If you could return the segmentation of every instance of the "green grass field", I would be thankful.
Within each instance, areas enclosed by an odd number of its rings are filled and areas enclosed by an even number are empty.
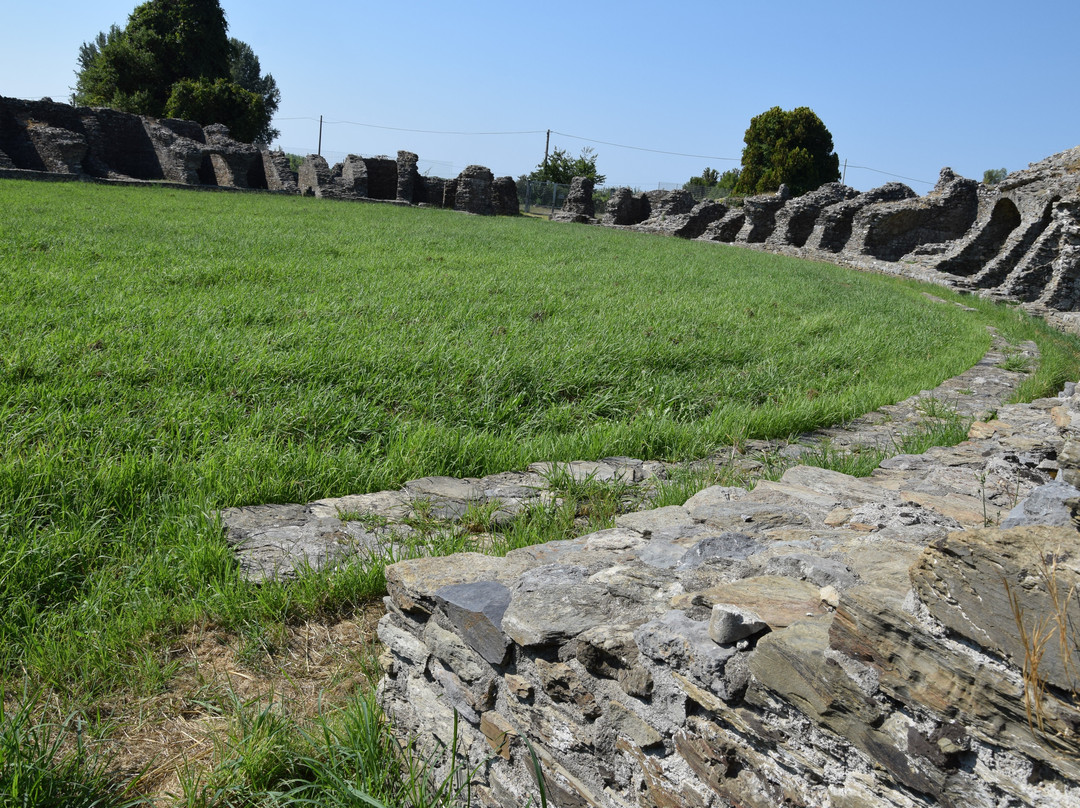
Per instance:
[[[748,250],[595,228],[289,197],[3,181],[0,185],[0,676],[9,697],[31,681],[45,688],[36,694],[108,724],[100,705],[112,698],[135,700],[166,690],[181,667],[169,653],[170,642],[194,626],[214,626],[249,643],[302,621],[349,616],[381,593],[381,570],[366,568],[262,588],[243,583],[209,514],[223,506],[298,501],[390,488],[425,474],[482,475],[545,460],[587,459],[610,455],[674,459],[698,458],[741,438],[780,437],[841,421],[935,385],[973,365],[988,348],[987,324],[1014,340],[1037,339],[1044,359],[1025,395],[1043,395],[1080,376],[1076,343],[1013,309],[964,298],[977,312],[930,301],[916,284]]]

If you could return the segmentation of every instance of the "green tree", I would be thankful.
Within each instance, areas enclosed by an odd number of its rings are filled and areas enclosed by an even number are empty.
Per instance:
[[[991,186],[998,184],[1007,176],[1007,169],[1003,167],[998,169],[989,169],[985,171],[982,180],[984,185]]]
[[[723,172],[718,179],[716,187],[721,190],[726,191],[726,195],[734,193],[740,174],[740,168],[733,168]]]
[[[269,144],[280,136],[279,130],[270,126],[271,121],[279,106],[281,95],[272,74],[263,75],[258,57],[248,44],[234,38],[229,38],[229,54],[230,76],[232,82],[250,92],[254,93],[262,98],[264,107],[263,120],[260,121],[259,130],[254,140]]]
[[[212,81],[206,78],[194,79],[181,79],[173,85],[171,94],[164,111],[167,117],[207,122],[221,122],[229,126],[231,137],[244,142],[252,142],[259,136],[261,127],[265,126],[265,108],[261,97],[233,83],[220,78]]]
[[[133,113],[157,117],[182,113],[202,124],[224,123],[239,140],[277,134],[268,124],[281,98],[272,76],[260,76],[258,61],[243,42],[234,46],[226,36],[227,22],[218,0],[150,0],[134,8],[124,29],[115,26],[79,48],[77,78],[71,102],[83,105],[109,107]],[[235,71],[252,89],[233,77]]]
[[[730,169],[721,174],[714,169],[707,167],[700,176],[694,176],[683,186],[684,190],[694,192],[695,198],[702,198],[719,199],[731,195],[739,176],[739,169]],[[695,191],[695,189],[706,189],[703,191]]]
[[[536,181],[547,181],[562,184],[569,184],[574,177],[587,177],[592,179],[597,186],[602,185],[606,179],[606,175],[598,174],[596,164],[597,156],[591,147],[584,147],[577,158],[573,158],[564,150],[556,147],[549,156],[546,163],[542,163],[529,175],[529,179]]]
[[[713,187],[717,185],[719,178],[719,173],[710,167],[706,167],[700,176],[695,176],[691,177],[687,184],[708,187]]]
[[[742,167],[735,190],[744,195],[777,191],[781,184],[786,184],[793,195],[800,195],[823,185],[840,179],[839,159],[834,150],[832,135],[815,113],[806,106],[786,111],[777,106],[753,118],[744,136],[745,145],[741,163]]]

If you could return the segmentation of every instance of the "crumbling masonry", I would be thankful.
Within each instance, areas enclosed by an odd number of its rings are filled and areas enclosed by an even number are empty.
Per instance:
[[[802,196],[790,199],[783,187],[779,194],[748,197],[738,208],[713,199],[695,203],[686,191],[635,193],[625,188],[614,191],[600,224],[748,246],[914,277],[1021,303],[1073,331],[1080,325],[1080,230],[1080,146],[1047,158],[1011,175],[991,188],[942,168],[938,184],[922,198],[905,185],[893,182],[864,193],[834,182]],[[585,222],[586,218],[569,198],[560,219]]]
[[[148,118],[108,109],[75,107],[47,100],[25,101],[0,97],[0,171],[3,175],[129,181],[167,182],[190,186],[264,190],[337,199],[389,201],[404,204],[443,207],[484,215],[516,215],[520,211],[512,178],[495,178],[484,166],[469,166],[455,179],[448,180],[419,174],[417,154],[399,150],[397,158],[348,156],[344,162],[331,166],[319,155],[308,155],[298,173],[291,171],[285,154],[230,139],[228,129],[220,124],[203,127],[191,121]]]

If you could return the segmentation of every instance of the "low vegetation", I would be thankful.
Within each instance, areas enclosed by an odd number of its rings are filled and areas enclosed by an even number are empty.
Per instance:
[[[0,190],[0,558],[0,675],[4,748],[27,750],[0,763],[0,802],[34,771],[70,774],[69,760],[88,761],[79,744],[144,758],[76,768],[88,790],[122,803],[138,794],[173,792],[187,805],[273,804],[273,793],[314,799],[310,784],[344,776],[336,749],[368,693],[369,670],[352,647],[327,663],[343,632],[371,636],[356,626],[384,591],[382,564],[358,563],[333,574],[313,572],[287,584],[250,585],[242,581],[212,515],[223,506],[298,501],[390,488],[422,475],[476,476],[547,460],[591,459],[612,454],[689,461],[745,439],[782,437],[847,419],[934,385],[972,365],[988,348],[987,324],[1014,341],[1037,339],[1043,358],[1024,395],[1044,395],[1078,374],[1076,343],[1014,310],[964,298],[976,311],[931,301],[917,285],[763,253],[608,230],[300,198],[5,181]],[[480,511],[454,529],[431,525],[438,553],[474,547],[495,552],[603,526],[630,495],[563,480],[563,502],[530,511],[496,532]],[[709,472],[689,470],[653,493],[656,504],[672,504],[714,480]],[[148,738],[186,733],[196,741],[154,746]],[[264,757],[237,747],[265,734]],[[270,705],[266,688],[296,688]]]

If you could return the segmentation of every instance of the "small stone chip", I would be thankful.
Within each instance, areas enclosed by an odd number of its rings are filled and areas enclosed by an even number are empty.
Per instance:
[[[503,678],[509,690],[520,700],[524,700],[530,698],[533,693],[533,685],[525,678],[515,674],[508,674]]]
[[[482,714],[480,720],[480,727],[481,731],[497,755],[509,761],[511,757],[510,750],[513,739],[519,735],[507,719],[496,711],[489,711]]]
[[[821,601],[833,608],[838,608],[840,601],[840,595],[836,588],[832,585],[828,585],[821,588],[820,593]]]
[[[850,519],[852,514],[851,510],[847,508],[838,507],[829,512],[824,519],[824,523],[828,526],[833,527],[837,527],[842,525]]]
[[[735,643],[767,629],[767,625],[756,613],[731,604],[721,603],[713,606],[708,628],[709,637],[715,642],[721,645]]]

